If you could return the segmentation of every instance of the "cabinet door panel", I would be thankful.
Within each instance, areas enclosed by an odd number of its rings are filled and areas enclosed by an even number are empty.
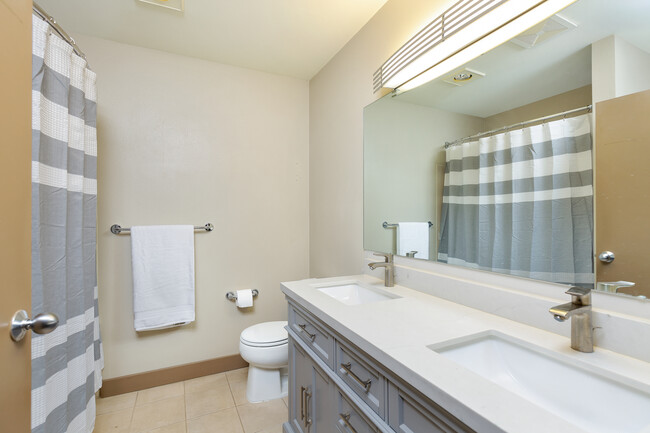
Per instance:
[[[293,428],[296,433],[309,433],[309,426],[307,422],[305,402],[306,395],[305,392],[310,388],[312,380],[311,361],[307,355],[290,339],[289,348],[290,365],[289,402],[290,406],[289,411],[291,423]]]
[[[335,418],[334,417],[334,386],[328,376],[324,374],[321,370],[312,363],[312,395],[309,406],[309,415],[313,424],[313,428],[310,433],[330,433],[334,431]]]
[[[290,418],[292,427],[296,433],[331,433],[335,430],[334,403],[334,386],[330,379],[294,341],[290,339],[290,385],[289,399],[290,409]]]

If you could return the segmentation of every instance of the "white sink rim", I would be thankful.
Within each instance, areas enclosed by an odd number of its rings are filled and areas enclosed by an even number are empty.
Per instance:
[[[467,365],[462,362],[445,355],[446,352],[491,340],[499,340],[507,345],[515,346],[527,352],[533,352],[541,359],[550,360],[551,364],[558,364],[566,368],[580,370],[582,374],[599,377],[598,386],[602,384],[614,385],[622,391],[632,394],[643,394],[641,403],[650,398],[650,386],[621,375],[611,370],[607,370],[564,354],[537,345],[494,330],[490,330],[465,336],[426,346],[426,347],[466,370],[470,374],[489,382],[502,389],[528,401],[541,409],[548,411],[566,420],[584,428],[581,424],[584,418],[571,419],[574,414],[569,411],[557,411],[547,405],[545,401],[532,399],[514,390],[494,379],[472,369],[471,362]],[[650,431],[650,423],[649,423],[634,432],[642,433]],[[588,401],[579,409],[588,412],[589,406]],[[560,389],[566,391],[566,386],[563,382],[558,382]],[[530,392],[534,393],[540,390],[530,388]],[[547,370],[542,372],[542,376],[549,374]],[[518,376],[510,376],[517,382]],[[606,429],[592,431],[611,431]],[[649,422],[646,418],[642,420],[642,422]]]
[[[356,280],[346,280],[326,283],[312,284],[311,286],[324,295],[337,301],[347,306],[355,306],[387,301],[401,298],[401,296],[395,294],[375,287],[371,287]],[[337,295],[335,290],[327,290],[330,289],[344,288],[350,286],[354,286],[358,289],[356,295],[369,296],[370,299],[363,300],[359,299],[355,301],[353,298]]]

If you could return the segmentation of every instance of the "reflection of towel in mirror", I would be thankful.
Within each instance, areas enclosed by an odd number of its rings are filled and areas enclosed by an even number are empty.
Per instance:
[[[404,256],[411,251],[417,251],[414,257],[416,258],[429,259],[429,244],[430,228],[428,222],[400,222],[398,225],[397,245],[398,255]]]
[[[136,331],[160,329],[192,323],[195,318],[194,263],[194,237],[193,226],[134,226],[131,230],[133,274],[134,316],[134,327]]]

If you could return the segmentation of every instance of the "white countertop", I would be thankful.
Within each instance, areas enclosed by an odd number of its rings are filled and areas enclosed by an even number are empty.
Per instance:
[[[381,280],[365,275],[325,278],[282,283],[283,292],[333,329],[470,427],[479,432],[546,433],[550,431],[585,432],[574,425],[494,383],[475,374],[428,348],[427,346],[453,339],[492,330],[532,343],[540,347],[616,373],[650,388],[650,364],[639,360],[596,347],[594,353],[582,353],[572,350],[568,338],[397,285],[386,289]],[[359,305],[348,306],[316,290],[313,286],[344,281],[356,282],[401,296],[400,298]],[[571,383],[560,383],[557,392],[570,392]]]

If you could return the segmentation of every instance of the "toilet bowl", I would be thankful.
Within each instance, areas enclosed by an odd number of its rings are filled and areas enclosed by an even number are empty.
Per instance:
[[[285,328],[287,321],[276,321],[257,324],[247,328],[241,333],[239,347],[242,358],[249,363],[247,390],[246,394],[248,401],[254,403],[280,398],[287,395],[288,385],[288,336]]]

